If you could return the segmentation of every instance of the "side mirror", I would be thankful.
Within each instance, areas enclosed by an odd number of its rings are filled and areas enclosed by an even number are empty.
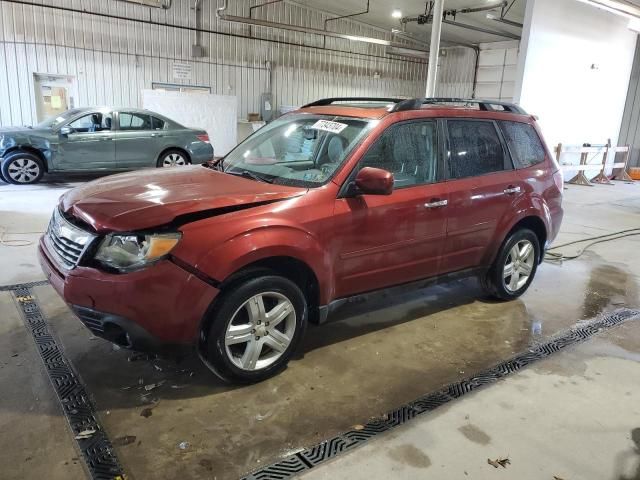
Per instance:
[[[59,131],[59,135],[63,137],[67,137],[69,134],[74,133],[74,129],[72,127],[68,126],[62,126]]]
[[[382,195],[391,195],[393,191],[394,181],[394,177],[392,173],[383,169],[368,167],[363,167],[358,173],[355,180],[355,184],[359,194]]]

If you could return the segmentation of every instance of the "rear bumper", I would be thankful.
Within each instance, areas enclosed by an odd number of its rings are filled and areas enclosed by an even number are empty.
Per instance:
[[[191,158],[191,163],[195,165],[196,164],[202,164],[207,162],[213,160],[214,156],[214,150],[211,144],[202,143],[195,146],[189,147],[189,154]]]
[[[45,245],[41,240],[38,251],[39,260],[43,270],[53,287],[85,325],[96,335],[107,339],[122,346],[142,350],[155,350],[163,346],[196,344],[202,320],[219,291],[167,259],[147,269],[125,274],[112,274],[85,267],[78,267],[68,272],[63,272],[48,253]]]

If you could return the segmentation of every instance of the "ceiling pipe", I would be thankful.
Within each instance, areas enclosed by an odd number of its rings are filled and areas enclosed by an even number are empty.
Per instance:
[[[275,4],[282,3],[283,0],[269,0],[267,2],[250,7],[249,12],[249,18],[253,18],[253,11],[258,8],[262,8],[271,5]],[[253,30],[251,26],[249,26],[249,36],[253,38]]]
[[[132,3],[145,6],[157,8],[167,9],[171,8],[172,4],[172,0],[119,0],[119,1],[128,3]]]
[[[474,13],[492,10],[494,9],[507,7],[509,1],[505,0],[501,1],[483,5],[479,5],[474,7],[469,7],[447,11],[446,13],[449,14],[449,12],[460,13]]]
[[[280,23],[257,19],[232,15],[225,13],[228,7],[228,0],[223,0],[222,6],[217,8],[216,13],[218,18],[227,22],[244,24],[284,30],[288,30],[302,33],[342,39],[384,46],[407,48],[419,51],[421,50],[412,48],[406,45],[400,44],[383,39],[346,34],[328,31],[307,27]]]
[[[506,19],[502,17],[498,17],[491,14],[487,14],[487,18],[491,20],[511,26],[519,28],[523,28],[525,26],[521,23],[517,22]]]
[[[501,31],[497,31],[460,22],[448,20],[443,20],[443,23],[450,25],[475,31],[492,35],[519,40],[521,39],[521,36],[516,34]]]
[[[202,0],[194,0],[194,4],[193,6],[195,18],[195,26],[196,30],[195,35],[195,47],[201,49],[202,47],[201,35],[202,23],[202,12],[201,10]],[[194,53],[192,48],[192,55]]]
[[[370,0],[367,1],[366,9],[362,11],[355,13],[340,16],[324,19],[324,30],[327,31],[327,25],[330,21],[334,21],[342,19],[349,18],[366,14],[370,13]],[[323,39],[323,46],[326,46],[326,35]]]

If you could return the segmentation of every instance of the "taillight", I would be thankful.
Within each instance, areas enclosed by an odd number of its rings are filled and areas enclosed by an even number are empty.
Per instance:
[[[197,135],[197,138],[201,141],[206,143],[210,143],[210,140],[208,134],[204,134],[200,135]]]
[[[564,180],[562,170],[558,170],[553,174],[553,178],[556,186],[561,193],[563,192],[564,186]]]

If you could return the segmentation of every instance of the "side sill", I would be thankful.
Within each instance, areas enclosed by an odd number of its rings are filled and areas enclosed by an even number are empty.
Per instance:
[[[392,295],[399,295],[411,291],[418,290],[435,285],[446,283],[460,279],[480,276],[486,272],[486,268],[473,268],[410,282],[375,290],[337,299],[332,301],[328,305],[320,306],[319,311],[318,323],[321,324],[327,323],[332,312],[345,304],[366,301],[375,296],[383,294]]]

